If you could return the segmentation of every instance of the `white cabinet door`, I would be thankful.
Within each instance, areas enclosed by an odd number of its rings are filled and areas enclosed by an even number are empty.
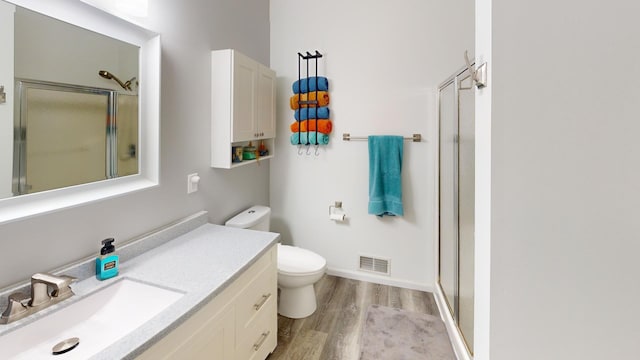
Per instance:
[[[183,359],[204,360],[226,360],[235,358],[235,314],[233,306],[226,306],[223,310],[218,312],[215,316],[208,318],[203,312],[209,312],[208,308],[196,314],[137,358],[137,360],[160,360],[179,360]]]
[[[233,55],[233,72],[232,91],[233,113],[232,120],[233,124],[232,131],[232,142],[252,140],[256,138],[257,131],[255,129],[256,118],[258,66],[256,62],[236,51]]]
[[[276,76],[274,71],[262,65],[259,65],[258,78],[258,94],[256,131],[259,138],[274,138],[276,133],[275,126],[275,102],[276,92],[275,88]]]

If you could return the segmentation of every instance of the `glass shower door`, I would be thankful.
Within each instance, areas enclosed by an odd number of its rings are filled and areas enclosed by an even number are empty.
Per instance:
[[[473,353],[474,300],[474,208],[475,186],[475,136],[474,93],[467,70],[463,70],[440,86],[439,93],[439,155],[439,284],[453,318],[470,352]]]
[[[456,95],[455,82],[451,83],[442,89],[440,93],[440,162],[439,180],[440,214],[439,219],[440,239],[439,254],[440,258],[439,265],[440,269],[439,274],[440,285],[446,298],[450,310],[455,319],[457,313],[456,298],[458,283],[457,273],[458,253],[457,247],[458,231],[457,184],[457,163],[458,159],[457,136],[458,131],[457,112],[455,108],[455,99]]]

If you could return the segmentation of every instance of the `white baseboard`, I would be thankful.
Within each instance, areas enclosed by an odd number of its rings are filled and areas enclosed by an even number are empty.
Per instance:
[[[434,288],[433,285],[429,284],[418,283],[401,279],[397,279],[372,273],[348,270],[341,269],[329,268],[327,270],[327,274],[340,277],[390,286],[394,286],[409,289],[430,292],[434,292]]]
[[[452,344],[453,349],[458,360],[471,360],[474,358],[469,354],[461,334],[453,319],[443,294],[439,286],[437,286],[434,292],[434,296],[440,312],[442,320],[444,321],[446,328]]]

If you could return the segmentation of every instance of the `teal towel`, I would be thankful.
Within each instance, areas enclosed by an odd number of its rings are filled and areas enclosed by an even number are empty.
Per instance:
[[[305,145],[327,145],[329,142],[329,135],[321,133],[314,131],[309,132],[299,132],[301,133],[296,132],[291,135],[290,139],[292,145],[296,145],[300,144]],[[300,138],[300,141],[297,140]]]
[[[403,151],[403,136],[368,136],[369,160],[369,196],[368,213],[376,215],[381,217],[385,215],[394,216],[403,216],[403,211],[402,196],[401,175]]]

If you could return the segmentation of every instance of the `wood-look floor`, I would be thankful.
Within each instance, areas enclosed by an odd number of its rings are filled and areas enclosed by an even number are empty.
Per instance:
[[[272,360],[358,360],[359,350],[363,319],[369,305],[376,304],[439,316],[439,312],[434,297],[431,293],[376,284],[326,275],[315,286],[318,305],[317,311],[308,318],[295,320],[278,315],[278,344],[275,350],[267,359]]]

